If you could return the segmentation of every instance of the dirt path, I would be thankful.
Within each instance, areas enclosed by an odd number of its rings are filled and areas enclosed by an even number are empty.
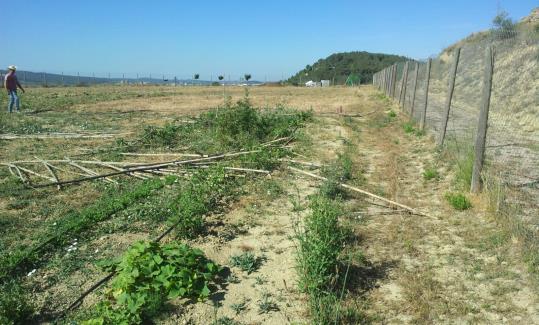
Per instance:
[[[436,155],[431,139],[405,133],[401,125],[404,117],[382,128],[372,121],[363,121],[360,145],[362,163],[368,166],[366,176],[372,189],[381,188],[387,196],[427,212],[431,217],[408,216],[399,214],[379,215],[368,218],[365,226],[358,229],[363,241],[362,247],[367,258],[374,264],[394,265],[366,297],[370,306],[369,312],[385,323],[496,323],[539,324],[539,305],[535,284],[514,249],[514,239],[504,235],[488,217],[484,203],[478,198],[472,198],[473,209],[463,212],[458,212],[449,206],[443,195],[452,188],[452,175],[449,162]],[[422,174],[427,167],[436,167],[441,179],[425,181]]]
[[[212,217],[210,236],[192,244],[203,250],[208,257],[225,266],[230,266],[230,275],[225,286],[204,303],[192,304],[184,304],[180,300],[173,308],[177,313],[166,316],[165,324],[225,324],[224,320],[228,318],[243,324],[309,324],[306,297],[297,290],[295,262],[296,247],[294,238],[296,224],[308,213],[306,196],[314,194],[318,187],[318,183],[289,173],[283,170],[266,179],[254,192],[241,200],[228,212],[222,215]],[[318,158],[324,161],[334,160],[342,145],[341,137],[346,137],[346,131],[336,119],[325,118],[309,126],[306,131],[312,139]],[[251,252],[259,259],[260,265],[250,274],[237,267],[231,267],[231,257]]]
[[[444,200],[444,194],[454,188],[451,164],[436,153],[432,139],[405,133],[403,129],[404,117],[388,118],[388,106],[367,89],[356,98],[360,103],[350,113],[368,113],[378,106],[380,111],[362,118],[320,117],[305,130],[311,137],[307,156],[314,161],[330,163],[346,145],[355,148],[355,169],[362,171],[362,186],[375,193],[419,209],[431,217],[411,216],[387,211],[363,201],[361,197],[350,197],[347,204],[367,207],[365,215],[360,214],[351,224],[358,241],[351,250],[363,251],[367,264],[353,272],[346,300],[374,323],[487,323],[530,324],[539,323],[539,304],[535,283],[515,249],[516,239],[505,235],[488,216],[485,204],[480,197],[472,197],[473,208],[463,212],[456,211]],[[193,244],[204,250],[208,256],[222,265],[230,266],[230,257],[248,252],[260,258],[260,265],[251,274],[232,266],[226,286],[222,288],[206,303],[185,304],[179,300],[164,319],[164,324],[205,324],[232,319],[242,324],[309,324],[306,297],[297,291],[295,264],[294,226],[309,210],[297,211],[297,204],[306,208],[306,197],[317,190],[319,182],[282,171],[275,174],[223,215],[214,215],[210,235]],[[422,175],[426,168],[435,168],[441,177],[427,181]]]

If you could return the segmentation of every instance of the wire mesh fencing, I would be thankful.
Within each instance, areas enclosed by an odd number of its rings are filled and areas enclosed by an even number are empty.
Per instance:
[[[511,214],[532,227],[535,231],[539,230],[539,134],[539,30],[512,25],[510,29],[498,29],[475,34],[445,50],[438,57],[422,62],[401,62],[376,74],[373,81],[376,86],[394,99],[412,120],[419,122],[424,119],[426,128],[434,135],[445,156],[458,164],[458,179],[466,186],[470,186],[474,161],[480,114],[485,101],[487,60],[489,48],[493,59],[493,72],[490,76],[491,86],[489,90],[487,135],[485,143],[483,168],[480,175],[484,187],[495,194],[493,208],[511,207]]]

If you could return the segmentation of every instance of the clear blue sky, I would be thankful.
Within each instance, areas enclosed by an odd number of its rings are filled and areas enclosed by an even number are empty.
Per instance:
[[[199,72],[202,79],[209,79],[210,75],[224,74],[236,78],[247,71],[255,78],[275,80],[291,75],[306,65],[335,52],[360,50],[404,55],[415,58],[425,58],[473,32],[489,28],[499,6],[516,19],[528,15],[532,8],[539,6],[539,0],[533,0],[371,1],[321,1],[311,0],[221,1],[61,0],[0,0],[1,15],[0,42],[0,65],[17,64],[22,70],[41,71],[103,76],[109,73],[117,76],[125,73],[130,76],[149,74],[186,77]]]

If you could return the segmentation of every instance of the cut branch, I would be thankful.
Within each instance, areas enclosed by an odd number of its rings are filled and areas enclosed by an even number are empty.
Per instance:
[[[417,215],[425,216],[429,216],[425,214],[416,210],[415,209],[400,203],[387,199],[369,192],[349,185],[342,183],[337,184],[346,189],[363,194],[370,197],[387,203],[393,206],[395,206],[408,211],[409,213]],[[295,172],[315,178],[321,180],[328,180],[326,178],[309,172],[289,166],[288,167],[289,169]]]

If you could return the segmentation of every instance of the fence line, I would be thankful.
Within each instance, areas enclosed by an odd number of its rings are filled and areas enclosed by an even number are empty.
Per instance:
[[[476,34],[455,46],[445,50],[437,57],[422,61],[400,62],[374,74],[373,85],[392,99],[413,122],[418,122],[420,130],[427,130],[434,135],[443,154],[456,161],[459,169],[465,169],[470,178],[465,180],[471,192],[479,192],[482,185],[492,187],[492,181],[504,189],[504,194],[496,198],[516,208],[511,212],[539,232],[539,169],[539,31],[518,30],[505,33],[497,31]],[[414,65],[412,77],[408,78],[409,67]],[[399,88],[396,97],[395,86]]]

